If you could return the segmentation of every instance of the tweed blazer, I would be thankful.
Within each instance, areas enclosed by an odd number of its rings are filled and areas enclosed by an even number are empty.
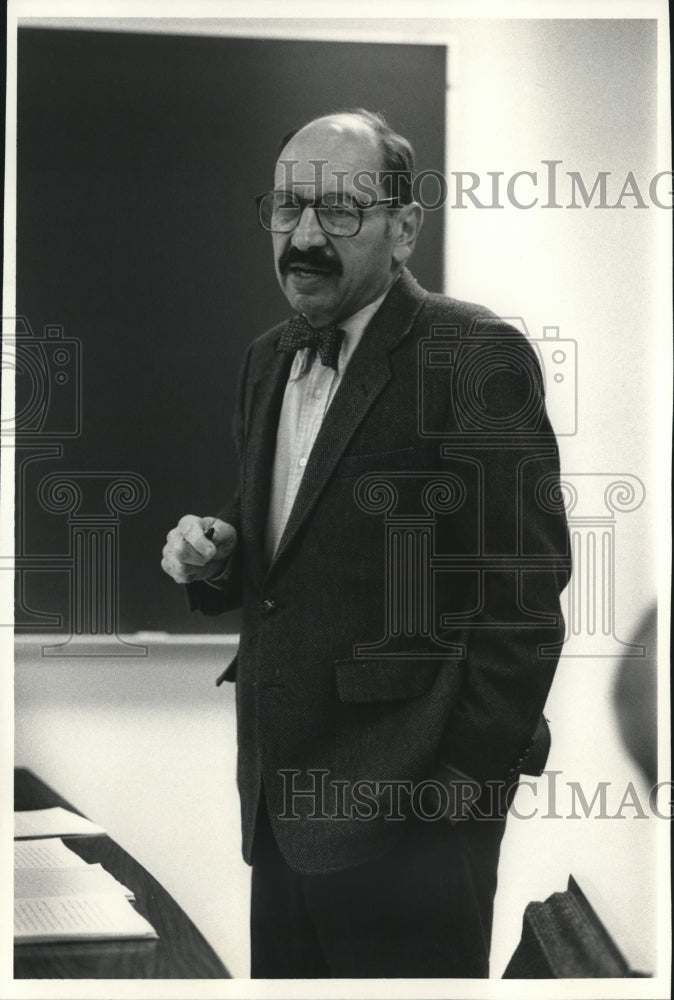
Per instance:
[[[468,776],[478,788],[515,782],[520,771],[541,773],[547,750],[540,720],[565,632],[559,597],[569,576],[568,534],[559,488],[558,448],[545,411],[542,372],[529,339],[482,307],[426,292],[405,269],[367,327],[322,424],[279,547],[270,566],[264,558],[264,536],[278,418],[292,358],[275,350],[282,323],[250,345],[241,373],[234,425],[240,460],[240,484],[233,502],[220,514],[237,528],[239,539],[228,580],[219,589],[202,582],[187,586],[190,605],[210,615],[241,605],[241,647],[225,678],[236,681],[238,768],[244,856],[249,862],[262,783],[279,848],[295,871],[314,873],[343,869],[377,856],[401,833],[411,790],[426,782]],[[392,803],[392,789],[403,789],[407,804]]]

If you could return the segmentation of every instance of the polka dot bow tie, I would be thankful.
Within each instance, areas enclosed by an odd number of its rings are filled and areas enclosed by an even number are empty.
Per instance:
[[[337,370],[337,363],[344,334],[344,331],[335,326],[328,326],[321,329],[316,329],[311,326],[304,316],[299,315],[289,320],[277,344],[277,351],[282,352],[293,353],[299,349],[307,347],[316,351],[323,365]]]

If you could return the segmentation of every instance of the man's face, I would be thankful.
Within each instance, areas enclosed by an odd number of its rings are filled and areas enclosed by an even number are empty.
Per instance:
[[[293,233],[272,234],[276,273],[282,289],[294,309],[304,314],[312,325],[319,328],[349,317],[375,299],[388,287],[394,277],[396,230],[393,214],[385,206],[364,211],[361,230],[353,237],[329,235],[323,231],[312,208],[306,206]],[[357,198],[362,204],[369,199],[354,186],[354,175],[361,171],[373,172],[372,176],[382,169],[381,154],[375,137],[370,129],[344,116],[332,116],[305,126],[284,148],[275,169],[274,190],[293,193],[305,202]],[[379,185],[373,185],[382,199],[387,192]]]

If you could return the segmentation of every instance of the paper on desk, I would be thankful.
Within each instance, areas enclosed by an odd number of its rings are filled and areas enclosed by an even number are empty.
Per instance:
[[[124,897],[118,894],[94,895],[16,900],[14,907],[14,940],[16,944],[50,941],[138,938],[157,938],[157,934],[147,920],[138,913]]]
[[[129,900],[134,898],[134,893],[119,882],[99,864],[92,864],[84,868],[18,868],[14,874],[14,895],[16,899],[47,897],[59,897],[100,893],[119,893]]]
[[[85,868],[89,867],[86,861],[69,848],[58,838],[47,838],[36,840],[23,840],[14,842],[14,869],[39,868]]]
[[[106,833],[103,829],[87,819],[61,807],[14,812],[14,839],[81,835],[98,835]]]

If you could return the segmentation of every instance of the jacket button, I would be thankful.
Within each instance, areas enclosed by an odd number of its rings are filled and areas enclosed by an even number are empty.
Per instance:
[[[275,601],[270,599],[265,599],[267,600],[262,601],[260,607],[262,614],[266,616],[273,614],[277,609],[277,605]]]

